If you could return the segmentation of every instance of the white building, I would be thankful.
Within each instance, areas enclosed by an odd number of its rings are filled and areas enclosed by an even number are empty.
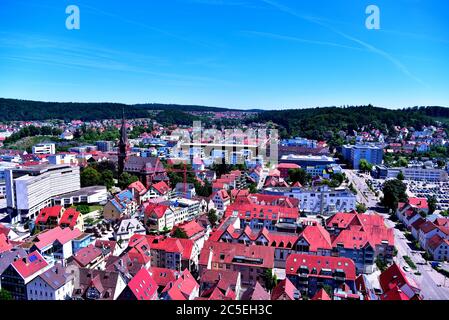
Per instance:
[[[131,219],[123,219],[119,224],[117,229],[115,230],[114,235],[115,240],[118,241],[122,240],[123,241],[127,241],[135,234],[140,234],[145,235],[146,231],[144,227],[138,220],[134,218],[129,218]]]
[[[78,160],[75,154],[70,154],[66,153],[68,154],[58,154],[52,155],[47,157],[48,162],[51,164],[57,165],[60,164],[65,164],[78,165]]]
[[[7,208],[11,221],[14,222],[20,221],[25,222],[36,217],[41,209],[52,205],[52,198],[59,195],[79,190],[80,188],[80,175],[79,166],[72,167],[68,165],[39,165],[27,168],[13,169],[6,170],[5,178],[6,186]]]
[[[70,299],[72,295],[74,287],[74,279],[72,275],[66,273],[63,267],[59,264],[55,264],[54,266],[43,273],[39,275],[27,284],[28,298],[30,300],[63,300]]]
[[[55,144],[53,143],[40,143],[42,144],[38,144],[32,147],[32,153],[35,154],[55,154],[56,152]]]
[[[287,197],[293,197],[299,199],[299,209],[306,213],[313,214],[330,215],[339,212],[350,212],[356,209],[356,203],[357,205],[356,196],[351,191],[345,188],[331,188],[327,186],[322,186],[314,188],[308,189],[296,187],[288,188],[266,188],[263,193],[283,195]]]
[[[53,204],[55,205],[68,206],[81,203],[86,204],[94,204],[103,203],[107,202],[108,198],[107,199],[108,194],[105,186],[89,186],[91,187],[86,187],[72,192],[57,196],[53,198]]]

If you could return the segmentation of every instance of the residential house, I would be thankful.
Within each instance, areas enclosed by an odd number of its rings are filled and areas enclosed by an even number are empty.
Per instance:
[[[199,285],[195,279],[190,272],[186,268],[180,275],[176,280],[168,283],[161,293],[161,300],[175,300],[179,301],[186,300],[193,300],[199,296]]]
[[[234,297],[237,301],[241,294],[241,276],[239,272],[227,270],[214,270],[204,269],[200,276],[200,296],[209,298],[214,295],[214,291],[216,290],[220,291],[215,293],[223,296],[224,297]]]
[[[1,274],[1,283],[2,289],[10,292],[14,300],[29,300],[27,286],[34,278],[48,270],[51,266],[39,252],[35,251],[30,253],[25,257],[16,260],[9,265]]]
[[[127,285],[118,298],[118,300],[146,300],[146,301],[158,299],[158,291],[157,293],[158,286],[152,277],[148,270],[143,268],[129,281]]]
[[[300,292],[293,284],[288,278],[286,278],[280,281],[279,281],[277,285],[273,288],[271,295],[271,300],[288,300],[290,301],[295,300],[299,300],[301,296]]]
[[[199,263],[200,271],[200,275],[204,269],[221,270],[228,270],[240,272],[242,286],[254,286],[257,281],[263,281],[266,271],[274,269],[274,248],[266,246],[251,245],[216,242],[207,241],[201,251]]]
[[[421,296],[419,287],[415,284],[413,280],[409,279],[397,264],[393,263],[389,268],[380,274],[379,279],[379,283],[381,288],[383,292],[380,296],[380,300],[421,300]]]
[[[355,281],[356,279],[356,266],[352,259],[341,257],[322,256],[303,254],[292,254],[287,257],[286,266],[286,277],[299,289],[302,294],[312,298],[322,288],[326,285],[331,287],[334,290],[344,284],[348,286],[353,293],[356,293]]]
[[[160,182],[152,184],[148,189],[147,196],[148,199],[159,198],[163,198],[166,200],[168,200],[172,198],[172,191],[168,184],[164,181],[160,181]]]
[[[113,199],[109,200],[107,204],[103,207],[103,215],[105,219],[112,221],[117,221],[124,216],[133,216],[136,211],[138,207],[138,204],[131,190],[125,190],[115,195]]]
[[[211,195],[211,198],[214,204],[215,210],[216,208],[217,213],[222,214],[225,212],[230,203],[230,197],[228,193],[225,189],[220,189],[216,191]]]
[[[54,266],[36,277],[27,284],[28,300],[67,300],[71,298],[74,287],[74,276],[66,272],[65,268],[60,264],[55,264]]]
[[[114,228],[114,238],[115,240],[120,242],[124,241],[128,241],[134,234],[141,234],[145,235],[146,233],[145,227],[144,227],[140,221],[135,218],[123,218]]]
[[[119,272],[111,271],[104,271],[95,269],[81,268],[79,270],[79,281],[75,285],[73,293],[73,298],[76,300],[115,300],[119,297],[121,293],[126,287],[126,283],[123,277]]]

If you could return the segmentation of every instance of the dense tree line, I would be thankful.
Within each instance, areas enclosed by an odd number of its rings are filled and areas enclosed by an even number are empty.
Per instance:
[[[12,135],[5,139],[5,144],[13,143],[16,142],[21,139],[26,137],[41,136],[59,136],[62,132],[63,131],[55,127],[53,127],[53,128],[49,126],[38,127],[31,125],[32,126],[28,126],[21,129],[17,132],[13,133]]]
[[[181,110],[185,112],[192,111],[214,111],[218,112],[227,111],[231,109],[213,107],[165,104],[147,104],[129,105],[117,103],[83,103],[61,102],[47,102],[0,98],[0,121],[28,121],[54,119],[59,119],[68,121],[79,119],[85,121],[91,120],[114,119],[118,119],[122,117],[123,108],[125,110],[127,118],[143,118],[148,117],[150,111],[154,110],[177,111]]]
[[[333,107],[306,109],[269,111],[259,113],[254,121],[263,122],[271,121],[279,125],[281,135],[286,136],[301,136],[316,139],[336,139],[337,133],[341,130],[346,132],[359,131],[363,128],[366,130],[370,128],[381,129],[385,134],[392,130],[395,125],[419,127],[423,125],[432,125],[436,123],[434,117],[449,117],[448,112],[449,108],[437,107],[427,107],[396,110],[375,107],[371,105],[367,106]]]

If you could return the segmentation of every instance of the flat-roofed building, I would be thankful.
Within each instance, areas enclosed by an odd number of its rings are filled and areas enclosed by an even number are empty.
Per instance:
[[[31,167],[25,167],[18,169],[9,169],[5,171],[6,192],[7,202],[7,209],[11,222],[16,222],[20,221],[24,223],[35,218],[41,209],[52,205],[52,198],[60,195],[79,190],[80,188],[80,174],[79,167],[67,165],[40,165]]]

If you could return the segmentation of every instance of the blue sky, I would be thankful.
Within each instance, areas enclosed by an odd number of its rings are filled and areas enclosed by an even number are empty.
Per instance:
[[[171,0],[69,0],[0,0],[0,97],[53,101],[106,101],[130,103],[152,102],[207,105],[229,107],[274,109],[340,105],[369,104],[393,108],[420,105],[449,105],[449,0]],[[365,9],[372,3],[380,8],[381,30],[368,30],[365,26]],[[78,5],[81,15],[81,30],[67,30],[65,8],[71,4]]]

